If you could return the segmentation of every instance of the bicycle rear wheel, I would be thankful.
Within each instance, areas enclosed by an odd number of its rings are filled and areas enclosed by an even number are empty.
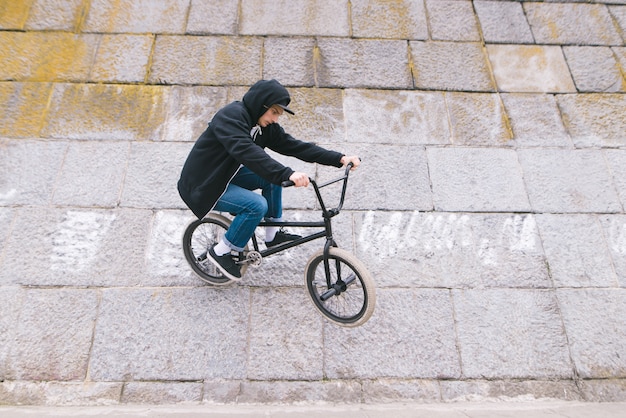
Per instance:
[[[232,222],[227,218],[219,214],[211,213],[204,218],[190,223],[186,229],[183,236],[183,251],[186,259],[195,273],[199,276],[199,278],[212,285],[225,285],[235,282],[223,275],[215,265],[208,260],[208,250],[215,244],[220,241]],[[240,267],[242,277],[247,267],[245,264]]]
[[[305,278],[307,289],[315,306],[322,315],[341,326],[354,327],[362,325],[370,318],[374,311],[376,298],[374,281],[364,265],[353,254],[338,248],[330,247],[329,254],[330,286],[327,281],[326,276],[323,250],[316,253],[310,258],[305,269]]]

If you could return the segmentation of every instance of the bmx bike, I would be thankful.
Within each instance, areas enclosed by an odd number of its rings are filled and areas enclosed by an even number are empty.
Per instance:
[[[349,327],[356,327],[366,322],[373,314],[376,298],[374,281],[363,263],[348,251],[339,248],[332,235],[332,218],[339,214],[343,205],[350,171],[352,164],[348,164],[343,176],[319,185],[311,178],[310,181],[321,209],[323,221],[314,222],[283,222],[261,221],[259,227],[270,226],[312,228],[323,228],[323,231],[315,232],[295,240],[265,249],[260,249],[256,235],[251,236],[252,248],[249,243],[234,259],[240,267],[242,277],[249,266],[257,267],[262,263],[263,258],[320,238],[325,238],[325,246],[310,257],[304,271],[305,284],[314,305],[321,314],[338,325]],[[203,280],[212,285],[225,285],[235,282],[225,276],[208,260],[207,251],[219,241],[230,226],[231,219],[217,213],[210,213],[204,218],[190,223],[183,234],[183,248],[186,259],[196,274]],[[343,181],[338,207],[327,209],[319,189]],[[281,186],[286,187],[294,186],[292,181],[284,181]]]

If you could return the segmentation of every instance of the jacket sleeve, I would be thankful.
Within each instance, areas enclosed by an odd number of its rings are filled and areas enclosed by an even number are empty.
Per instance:
[[[279,184],[283,181],[288,180],[294,170],[283,165],[269,156],[264,150],[253,141],[249,133],[245,122],[236,118],[224,118],[215,124],[215,136],[231,157],[265,179],[275,184]]]
[[[267,146],[269,148],[283,155],[295,157],[306,162],[317,163],[330,166],[341,167],[342,165],[340,161],[344,154],[334,151],[328,150],[313,143],[299,140],[294,138],[283,130],[279,125],[274,125],[274,129],[278,129],[278,132],[272,132],[275,136],[278,139]]]

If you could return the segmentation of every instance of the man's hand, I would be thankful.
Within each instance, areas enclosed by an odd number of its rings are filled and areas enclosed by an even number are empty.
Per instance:
[[[340,162],[344,167],[350,163],[354,164],[351,170],[354,170],[360,165],[361,161],[359,157],[357,156],[345,156],[345,155],[341,158]]]
[[[305,173],[299,172],[295,172],[289,177],[289,181],[290,180],[294,183],[295,187],[307,187],[309,184],[309,176]]]

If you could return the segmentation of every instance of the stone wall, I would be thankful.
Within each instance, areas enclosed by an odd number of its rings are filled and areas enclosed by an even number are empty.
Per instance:
[[[446,401],[488,398],[551,398],[602,401],[626,398],[626,1],[349,0],[0,0],[0,404],[243,403]],[[186,265],[179,240],[193,216],[178,197],[175,185],[187,153],[212,116],[221,106],[239,98],[260,78],[276,78],[289,88],[296,117],[281,117],[281,123],[293,136],[364,158],[361,168],[352,175],[345,210],[334,225],[338,243],[365,262],[377,282],[378,303],[372,320],[357,329],[338,328],[317,315],[303,288],[302,270],[319,241],[264,260],[261,268],[249,270],[241,284],[219,290],[202,284]],[[288,189],[285,193],[288,218],[310,219],[318,215],[312,190]],[[323,180],[339,175],[337,170],[275,156],[283,162]]]

